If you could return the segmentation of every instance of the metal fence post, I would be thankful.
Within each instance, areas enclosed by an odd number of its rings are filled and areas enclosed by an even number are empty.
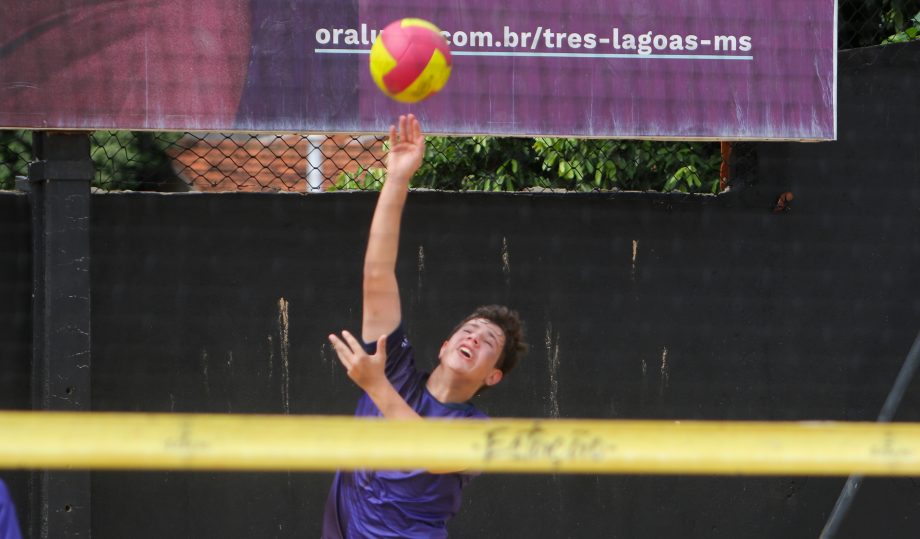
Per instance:
[[[29,165],[30,194],[32,213],[33,261],[33,330],[32,407],[37,410],[83,411],[90,410],[90,187],[93,176],[93,165],[90,155],[90,138],[88,133],[35,132],[33,143],[35,161]],[[32,478],[32,498],[30,536],[34,538],[91,537],[90,473],[86,472],[35,471]]]

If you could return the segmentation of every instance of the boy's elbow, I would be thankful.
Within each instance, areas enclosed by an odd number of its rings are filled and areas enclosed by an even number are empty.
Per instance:
[[[364,280],[372,279],[370,280],[379,279],[395,274],[395,268],[392,264],[384,263],[380,261],[366,261],[363,267]]]
[[[395,272],[391,269],[385,266],[378,264],[372,264],[364,266],[363,281],[363,286],[365,291],[379,290],[383,288],[387,288],[394,285],[396,279]]]

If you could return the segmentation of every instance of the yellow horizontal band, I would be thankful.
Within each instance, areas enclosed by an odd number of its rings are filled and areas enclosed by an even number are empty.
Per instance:
[[[518,419],[391,421],[370,418],[299,416],[104,413],[0,412],[0,468],[166,470],[332,471],[338,469],[420,469],[526,473],[800,475],[865,475],[920,476],[920,423],[771,422],[551,420]]]

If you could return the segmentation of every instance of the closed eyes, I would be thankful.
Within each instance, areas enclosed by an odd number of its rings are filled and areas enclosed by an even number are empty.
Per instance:
[[[495,337],[493,334],[489,333],[486,338],[483,339],[483,342],[487,344],[494,349],[496,346],[495,341]],[[479,327],[479,325],[473,322],[472,327],[466,327],[462,328],[462,332],[466,334],[471,334],[473,329]]]

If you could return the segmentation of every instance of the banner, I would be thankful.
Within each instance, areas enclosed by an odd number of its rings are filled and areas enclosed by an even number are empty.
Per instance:
[[[77,130],[102,129],[322,133],[383,133],[399,114],[411,111],[422,118],[426,132],[438,134],[740,140],[744,139],[830,140],[836,137],[836,5],[834,0],[662,0],[643,2],[620,0],[526,0],[443,2],[428,0],[254,0],[144,1],[38,0],[7,5],[0,29],[0,128]],[[372,41],[389,22],[405,17],[425,18],[440,27],[451,46],[453,74],[443,91],[424,102],[408,105],[390,100],[374,84],[367,65]]]

